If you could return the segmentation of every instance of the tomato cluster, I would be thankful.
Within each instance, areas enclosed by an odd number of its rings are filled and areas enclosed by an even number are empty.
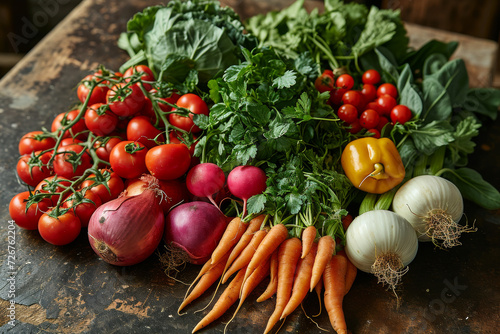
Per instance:
[[[57,245],[67,244],[76,239],[82,228],[86,228],[93,212],[101,205],[123,194],[137,194],[141,175],[150,174],[157,178],[166,196],[162,206],[165,211],[182,201],[188,200],[188,193],[184,179],[185,174],[197,161],[193,154],[196,141],[202,131],[193,121],[193,114],[209,115],[209,108],[201,97],[193,93],[181,94],[170,86],[166,87],[155,80],[153,73],[147,66],[139,65],[130,68],[123,73],[113,72],[102,68],[85,77],[78,85],[77,94],[80,104],[79,108],[58,114],[53,120],[50,130],[33,131],[23,135],[19,143],[19,159],[17,165],[17,173],[21,181],[29,186],[28,190],[14,196],[9,205],[10,216],[21,228],[38,231],[47,242]]]
[[[404,124],[412,118],[412,112],[407,106],[398,104],[398,90],[392,83],[381,83],[381,77],[378,71],[371,69],[362,73],[361,82],[357,90],[355,87],[356,83],[354,78],[349,74],[342,74],[335,78],[332,70],[326,70],[316,79],[315,84],[316,89],[321,92],[330,91],[329,104],[336,109],[338,118],[346,123],[350,132],[354,134],[364,130],[376,138],[380,137],[381,132],[384,126],[389,123],[395,124],[396,123]]]

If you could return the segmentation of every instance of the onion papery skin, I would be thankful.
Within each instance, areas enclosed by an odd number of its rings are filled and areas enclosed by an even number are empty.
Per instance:
[[[148,189],[139,195],[119,197],[102,205],[94,212],[89,223],[88,230],[89,239],[92,249],[105,261],[116,266],[127,266],[140,263],[153,254],[161,241],[164,230],[165,220],[163,211],[156,198],[158,196],[155,190]]]
[[[372,272],[372,265],[374,264],[378,254],[393,253],[399,257],[403,265],[406,266],[414,260],[418,250],[418,240],[415,231],[411,225],[407,220],[391,211],[385,210],[372,210],[364,213],[354,219],[346,231],[346,245],[345,250],[347,255],[350,260],[358,269],[368,273]]]
[[[401,186],[396,193],[393,200],[393,211],[408,220],[417,232],[418,239],[423,242],[432,240],[426,220],[433,212],[444,211],[444,213],[449,215],[452,220],[457,223],[462,218],[464,210],[463,199],[459,190],[453,183],[439,176],[427,175],[423,175],[412,178]]]

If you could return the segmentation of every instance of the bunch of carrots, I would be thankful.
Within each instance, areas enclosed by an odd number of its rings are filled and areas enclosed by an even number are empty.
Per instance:
[[[303,230],[300,239],[296,237],[289,237],[288,230],[284,224],[277,224],[271,227],[263,227],[267,219],[266,215],[259,215],[246,224],[236,217],[229,223],[217,247],[213,252],[211,258],[204,265],[186,293],[185,297],[178,310],[179,315],[183,309],[206,291],[216,282],[223,284],[234,276],[208,314],[195,326],[192,333],[204,328],[220,317],[239,299],[239,303],[234,313],[234,317],[247,297],[269,275],[269,282],[264,292],[257,298],[257,302],[265,301],[276,294],[276,305],[264,331],[267,334],[279,321],[284,319],[289,315],[302,303],[308,292],[315,290],[319,297],[324,288],[323,300],[333,328],[337,333],[348,333],[342,306],[343,299],[352,285],[356,276],[357,269],[349,260],[343,251],[335,252],[336,241],[330,236],[323,236],[318,239],[315,227],[310,226]]]

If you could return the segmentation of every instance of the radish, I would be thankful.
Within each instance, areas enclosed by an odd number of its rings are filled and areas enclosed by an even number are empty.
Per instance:
[[[222,169],[214,163],[202,163],[197,165],[196,165],[190,169],[186,177],[186,185],[191,194],[198,197],[207,197],[216,207],[217,205],[213,198],[213,195],[220,191],[223,187],[225,182],[225,175]]]
[[[243,210],[242,217],[245,217],[246,214],[247,202],[250,197],[263,193],[267,187],[266,183],[267,177],[263,170],[254,166],[237,166],[229,174],[227,180],[229,191],[235,196],[243,200]]]

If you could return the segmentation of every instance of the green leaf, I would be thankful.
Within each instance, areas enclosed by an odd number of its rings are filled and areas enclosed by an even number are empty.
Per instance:
[[[496,120],[498,113],[500,109],[500,90],[493,88],[472,88],[474,89],[469,89],[463,106],[465,110],[469,111],[486,116],[492,119],[492,120]]]
[[[397,85],[400,97],[399,104],[406,105],[412,111],[413,115],[419,117],[422,112],[423,108],[423,102],[421,97],[414,83],[413,75],[410,67],[407,63],[403,68],[398,80]]]
[[[291,70],[287,70],[283,75],[273,80],[273,86],[277,86],[278,89],[289,88],[294,85],[296,84],[296,80],[297,76],[296,77],[296,72]]]
[[[422,82],[422,87],[424,95],[424,100],[425,110],[424,114],[422,118],[424,122],[429,123],[433,121],[438,121],[445,120],[449,118],[452,112],[452,103],[449,95],[447,91],[439,81],[434,77],[430,76],[425,78]]]
[[[425,62],[427,58],[434,54],[439,54],[443,55],[448,60],[455,51],[458,46],[458,42],[453,41],[447,43],[440,41],[436,40],[432,40],[421,46],[418,50],[407,52],[403,62],[409,64],[414,72],[422,72],[423,67]]]
[[[411,131],[411,136],[413,139],[416,149],[422,153],[426,155],[430,155],[438,148],[442,146],[446,146],[454,140],[453,134],[452,133],[454,129],[450,123],[446,121],[434,121],[430,123]]]
[[[455,166],[465,166],[468,161],[467,156],[473,152],[476,145],[472,139],[479,134],[479,129],[481,126],[480,122],[473,116],[468,116],[463,119],[456,125],[456,129],[453,135],[455,139],[449,146],[451,163]]]
[[[383,47],[379,47],[375,49],[375,51],[380,65],[381,73],[384,82],[388,82],[397,83],[399,79],[399,71],[397,67],[397,63],[392,53]]]
[[[265,209],[265,205],[267,200],[265,195],[263,194],[258,194],[260,195],[255,195],[251,197],[247,200],[247,209],[249,214],[256,214],[261,212]]]
[[[440,69],[429,75],[424,76],[424,80],[430,77],[435,78],[447,91],[453,107],[460,106],[462,105],[469,90],[469,80],[467,70],[464,61],[461,59],[455,59],[444,64]]]
[[[463,197],[471,201],[488,210],[496,210],[500,209],[500,192],[483,178],[477,171],[469,168],[462,168],[454,170],[448,170],[442,175],[455,184],[459,189]]]

